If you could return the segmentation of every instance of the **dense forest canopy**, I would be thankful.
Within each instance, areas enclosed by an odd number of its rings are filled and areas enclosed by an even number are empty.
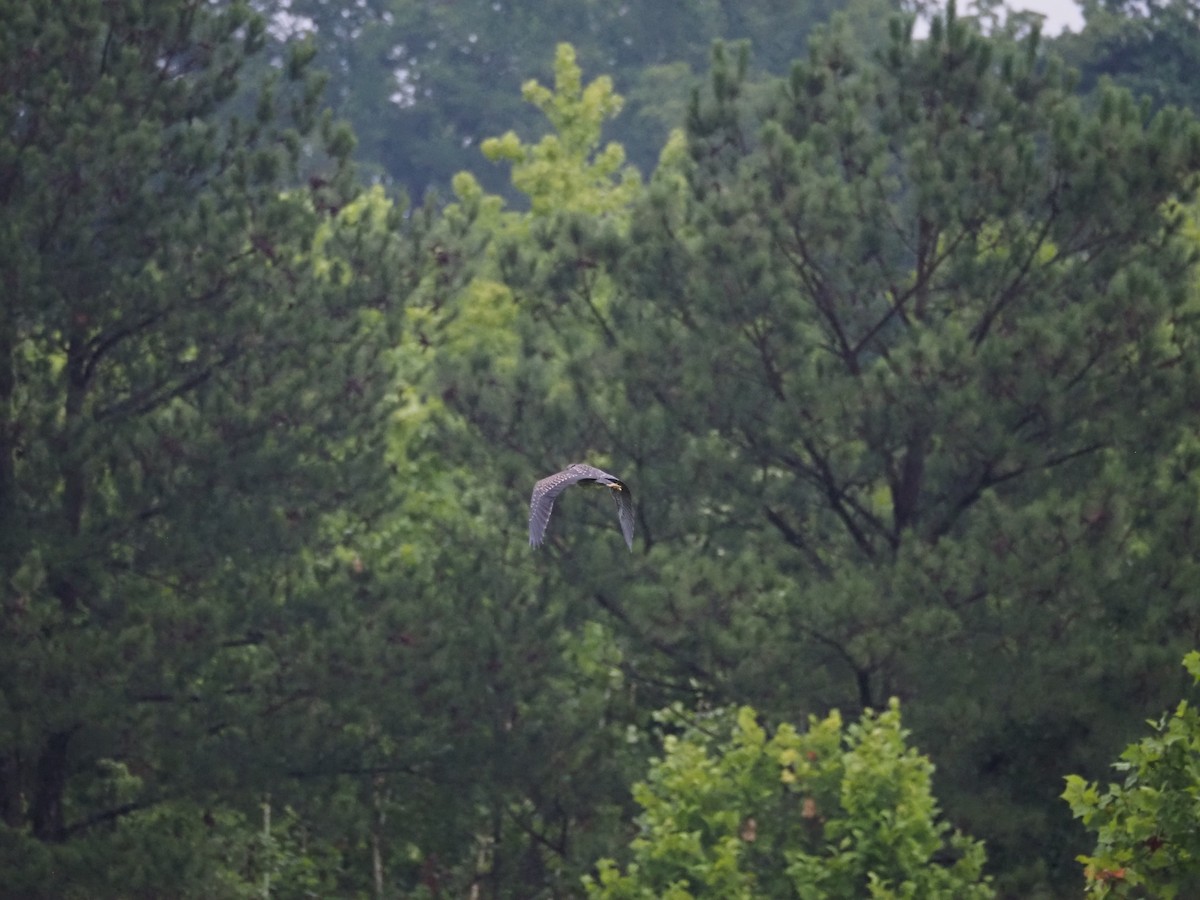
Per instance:
[[[863,43],[879,42],[886,33],[886,17],[900,8],[894,0],[796,3],[777,0],[699,0],[685,4],[608,2],[604,0],[547,0],[536,4],[477,0],[449,3],[418,3],[372,0],[351,4],[311,0],[259,0],[253,5],[274,23],[277,37],[313,35],[319,63],[330,75],[329,98],[340,115],[352,123],[359,141],[357,157],[367,171],[420,196],[430,187],[445,192],[455,171],[473,170],[490,189],[516,200],[503,170],[480,165],[479,143],[513,128],[529,139],[545,128],[536,110],[521,102],[520,87],[528,78],[550,79],[554,46],[561,42],[573,43],[586,70],[612,74],[629,104],[611,131],[643,173],[651,172],[670,129],[681,125],[689,93],[703,78],[713,40],[751,40],[759,69],[781,74],[804,49],[810,31],[837,10],[853,19]]]
[[[1083,32],[1045,41],[1028,15],[940,13],[914,38],[912,10],[889,3],[540,4],[157,0],[0,3],[0,260],[0,854],[5,896],[951,897],[1186,896],[1200,884],[1190,818],[1200,721],[1180,698],[1199,638],[1197,390],[1200,132],[1186,75],[1200,45],[1192,4],[1088,3]],[[580,459],[619,475],[635,498],[635,553],[628,553],[603,493],[575,489],[559,498],[544,548],[528,547],[525,517],[533,481]]]

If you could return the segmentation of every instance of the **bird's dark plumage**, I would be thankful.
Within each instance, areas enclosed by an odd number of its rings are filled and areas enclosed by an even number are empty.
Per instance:
[[[562,471],[540,480],[534,486],[531,498],[529,523],[530,545],[536,547],[543,542],[555,500],[564,489],[578,483],[596,483],[610,488],[617,507],[618,522],[627,546],[632,550],[634,519],[634,509],[629,489],[621,480],[602,470],[583,463],[574,463]]]

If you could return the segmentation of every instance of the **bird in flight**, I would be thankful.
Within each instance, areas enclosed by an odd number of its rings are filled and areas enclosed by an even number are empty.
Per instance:
[[[529,523],[530,545],[536,547],[542,544],[556,498],[566,488],[575,484],[598,484],[611,489],[617,508],[618,523],[627,545],[632,552],[634,517],[634,507],[629,489],[621,480],[602,470],[583,463],[573,463],[564,470],[540,480],[534,485],[531,498]]]

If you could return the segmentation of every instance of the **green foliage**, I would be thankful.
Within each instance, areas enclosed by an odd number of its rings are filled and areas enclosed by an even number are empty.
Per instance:
[[[1016,26],[986,37],[951,10],[920,43],[900,19],[883,45],[876,0],[852,3],[846,23],[820,34],[786,79],[759,79],[745,50],[716,49],[710,86],[686,101],[712,34],[754,37],[759,59],[777,70],[824,7],[703,1],[666,16],[652,4],[317,4],[250,3],[0,3],[0,222],[0,810],[0,870],[21,896],[573,895],[596,859],[620,854],[658,708],[757,708],[774,721],[812,721],[806,734],[713,715],[678,735],[637,795],[647,833],[591,886],[737,894],[923,896],[981,890],[982,850],[940,823],[929,790],[930,763],[910,750],[893,709],[843,729],[826,709],[878,709],[895,693],[936,764],[948,820],[988,838],[1001,889],[1019,897],[1049,891],[1077,848],[1052,800],[1061,774],[1107,758],[1172,685],[1167,666],[1196,625],[1196,230],[1189,214],[1200,149],[1194,122],[1174,111],[1155,117],[1117,89],[1077,104],[1068,75]],[[580,457],[621,473],[639,505],[636,555],[612,532],[610,510],[565,496],[548,547],[528,551],[523,506],[534,477]],[[417,186],[476,156],[481,135],[508,132],[488,145],[532,210],[516,213],[464,172],[449,207],[412,209],[358,183],[346,157],[357,149]],[[601,132],[627,123],[661,161],[644,182]],[[334,95],[363,127],[362,140],[320,110],[319,61],[331,62]],[[315,36],[258,52],[311,14]],[[624,107],[607,77],[584,84],[582,68],[611,70],[633,100]],[[552,133],[526,137],[539,116]]]
[[[1080,70],[1082,90],[1091,92],[1107,79],[1148,100],[1156,108],[1171,104],[1198,112],[1200,108],[1200,94],[1191,75],[1200,65],[1200,15],[1191,0],[1152,0],[1135,3],[1124,0],[1088,0],[1082,4],[1086,24],[1079,33],[1065,35],[1054,44],[1069,63]]]
[[[1200,833],[1197,829],[1196,802],[1200,792],[1200,714],[1184,699],[1172,713],[1151,724],[1153,734],[1127,746],[1114,768],[1125,775],[1123,781],[1105,789],[1074,774],[1067,777],[1063,795],[1074,815],[1097,837],[1093,853],[1077,858],[1084,864],[1089,896],[1173,898],[1193,895],[1200,885]],[[1193,651],[1184,658],[1184,664],[1194,683],[1200,683],[1200,652]]]
[[[729,716],[707,714],[680,734],[665,737],[662,758],[654,761],[646,781],[634,786],[634,796],[643,809],[624,875],[611,859],[599,862],[597,876],[584,879],[589,898],[740,898],[763,897],[834,898],[865,896],[876,898],[985,898],[994,895],[983,876],[984,846],[951,830],[939,817],[930,784],[933,766],[907,744],[907,733],[901,726],[898,702],[880,714],[865,713],[860,722],[845,727],[836,711],[822,719],[812,717],[804,734],[785,724],[768,737],[751,708],[741,707],[732,723]],[[677,709],[661,721],[671,722]]]
[[[336,874],[345,861],[328,845],[317,843],[293,810],[285,809],[266,815],[260,809],[256,820],[238,811],[207,808],[191,803],[175,803],[128,814],[108,832],[90,833],[60,849],[52,849],[23,832],[0,825],[0,858],[20,862],[7,868],[5,896],[73,900],[97,897],[124,897],[145,884],[158,896],[222,900],[261,898],[267,885],[272,898],[327,896],[337,890]]]
[[[572,892],[593,860],[607,851],[629,812],[628,783],[644,752],[639,730],[647,715],[636,701],[647,688],[626,678],[626,644],[567,589],[564,575],[545,557],[530,557],[522,513],[531,473],[548,464],[531,444],[525,457],[496,452],[475,437],[470,422],[505,409],[489,393],[502,383],[520,384],[523,395],[544,397],[538,409],[565,411],[570,401],[560,366],[584,364],[585,345],[575,361],[546,359],[528,351],[541,326],[531,326],[518,297],[501,276],[512,255],[565,215],[602,215],[615,227],[639,181],[610,167],[620,150],[594,156],[601,125],[620,101],[602,80],[585,87],[568,49],[562,48],[556,94],[531,85],[529,93],[561,128],[534,147],[515,145],[546,208],[527,213],[510,212],[466,173],[455,179],[456,202],[444,211],[431,247],[433,264],[409,297],[399,354],[404,386],[392,444],[398,482],[420,488],[403,492],[363,553],[364,589],[396,617],[403,644],[370,665],[386,676],[389,700],[374,714],[380,735],[399,736],[371,764],[404,772],[415,761],[444,827],[420,815],[405,837],[446,888],[468,892],[475,884],[495,896]],[[605,288],[597,283],[594,296],[602,304]]]
[[[756,83],[744,50],[717,49],[711,86],[693,101],[682,146],[675,141],[621,223],[581,212],[537,217],[497,238],[488,264],[511,298],[501,364],[484,369],[441,358],[429,388],[465,428],[441,446],[507,478],[587,457],[628,480],[639,503],[638,555],[618,564],[587,511],[566,501],[553,590],[611,615],[627,645],[626,667],[669,699],[752,704],[777,720],[803,718],[814,710],[878,708],[892,693],[905,697],[908,721],[939,767],[941,798],[953,820],[986,839],[1007,891],[1024,896],[1061,889],[1076,853],[1065,810],[1054,812],[1061,771],[1096,764],[1128,739],[1128,727],[1168,690],[1162,634],[1186,635],[1194,625],[1195,490],[1183,459],[1196,414],[1195,247],[1186,214],[1200,166],[1200,135],[1192,119],[1171,110],[1155,116],[1115,89],[1093,109],[1072,97],[1072,78],[1033,36],[985,35],[950,9],[921,43],[899,19],[883,52],[868,54],[843,26],[822,33],[785,80]],[[799,670],[802,688],[780,692]]]
[[[346,134],[318,110],[321,79],[310,72],[311,47],[297,47],[261,85],[242,82],[247,59],[263,47],[263,23],[242,3],[213,5],[161,0],[134,5],[74,0],[62,3],[4,4],[0,57],[3,181],[0,187],[0,252],[6,261],[0,323],[0,803],[7,882],[30,885],[31,896],[151,894],[189,873],[205,872],[216,851],[198,822],[201,804],[219,817],[271,789],[289,771],[309,769],[320,747],[297,739],[334,701],[321,680],[340,652],[318,635],[354,602],[352,571],[330,564],[336,548],[356,541],[387,501],[386,439],[394,393],[391,350],[405,280],[417,266],[397,236],[404,210],[373,196],[357,197]],[[322,859],[311,883],[324,885],[336,867],[314,837],[311,859]],[[413,243],[425,217],[416,213],[407,235]]]
[[[453,256],[471,262],[446,267],[465,280],[459,288],[428,294],[428,304],[416,297],[409,310],[410,322],[430,353],[413,374],[414,383],[446,400],[459,421],[507,413],[505,406],[493,409],[490,389],[501,380],[515,386],[503,403],[524,395],[542,398],[542,415],[566,427],[575,401],[570,372],[583,372],[602,350],[584,328],[567,337],[554,323],[531,321],[530,304],[544,303],[540,290],[527,284],[529,278],[553,292],[556,285],[568,288],[553,260],[541,260],[528,254],[530,247],[551,240],[574,222],[603,221],[606,242],[616,241],[627,229],[629,203],[643,191],[637,174],[622,164],[622,149],[614,143],[597,153],[602,127],[623,103],[606,77],[585,86],[571,46],[562,44],[557,51],[555,92],[530,81],[525,87],[526,99],[545,113],[553,131],[531,147],[511,133],[484,141],[485,153],[513,164],[513,185],[527,194],[532,208],[528,213],[505,211],[500,197],[485,193],[473,176],[463,173],[454,180],[457,201],[444,212],[452,242],[468,245]],[[576,247],[574,265],[585,277],[581,314],[584,326],[602,322],[613,291],[596,258],[603,248]],[[550,358],[536,348],[548,329],[571,341],[571,353]],[[456,446],[438,449],[483,464],[476,456],[487,447],[465,446],[456,438]],[[537,468],[551,464],[549,459],[530,443],[527,454]]]
[[[849,10],[867,41],[881,40],[887,15],[900,7],[889,0],[786,2],[782,0],[701,0],[683,5],[620,4],[602,0],[544,0],[531,4],[499,4],[486,0],[428,4],[381,0],[345,5],[313,0],[256,0],[254,5],[273,23],[269,33],[275,40],[310,33],[318,52],[317,63],[330,73],[329,100],[337,113],[351,121],[360,140],[357,158],[418,196],[431,187],[445,193],[455,172],[478,168],[480,141],[511,129],[523,136],[539,133],[538,114],[520,102],[521,85],[531,76],[550,78],[554,74],[548,52],[563,41],[574,44],[585,67],[607,71],[632,101],[613,127],[630,160],[642,173],[651,171],[662,143],[698,83],[714,39],[749,39],[764,67],[779,73],[802,48],[812,29],[836,11]],[[484,168],[476,173],[488,189],[516,199],[499,170]]]
[[[521,91],[525,99],[544,113],[554,130],[532,147],[523,145],[512,130],[500,138],[489,138],[480,145],[484,155],[493,160],[507,160],[513,163],[513,186],[530,198],[534,215],[546,215],[552,211],[581,211],[597,215],[622,210],[640,190],[640,180],[635,170],[622,168],[625,153],[619,144],[611,143],[597,154],[602,123],[620,112],[622,101],[613,91],[611,79],[602,77],[583,88],[573,46],[562,43],[557,49],[555,63],[555,88],[553,92],[534,81],[527,82]],[[619,174],[621,181],[614,185],[611,180]]]

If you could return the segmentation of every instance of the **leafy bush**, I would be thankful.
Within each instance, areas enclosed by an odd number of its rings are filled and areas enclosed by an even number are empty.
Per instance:
[[[1069,775],[1063,796],[1078,819],[1098,836],[1094,854],[1081,856],[1089,895],[1100,897],[1171,897],[1200,896],[1200,712],[1183,699],[1172,713],[1151,724],[1152,734],[1127,747],[1113,768],[1126,775],[1122,784],[1112,784],[1102,793],[1098,784],[1086,782],[1080,775]],[[1200,652],[1192,651],[1182,661],[1194,682],[1200,682]]]
[[[614,860],[601,860],[596,877],[584,879],[588,897],[600,899],[715,897],[882,898],[985,898],[994,895],[983,873],[985,847],[938,820],[938,807],[929,787],[933,764],[907,745],[898,703],[894,698],[883,713],[866,712],[858,723],[845,726],[837,711],[820,720],[813,716],[805,733],[785,723],[768,736],[750,707],[739,708],[731,722],[694,721],[681,736],[666,737],[663,757],[655,761],[645,782],[635,785],[634,797],[643,808],[639,834],[630,845],[632,859],[623,874]]]

